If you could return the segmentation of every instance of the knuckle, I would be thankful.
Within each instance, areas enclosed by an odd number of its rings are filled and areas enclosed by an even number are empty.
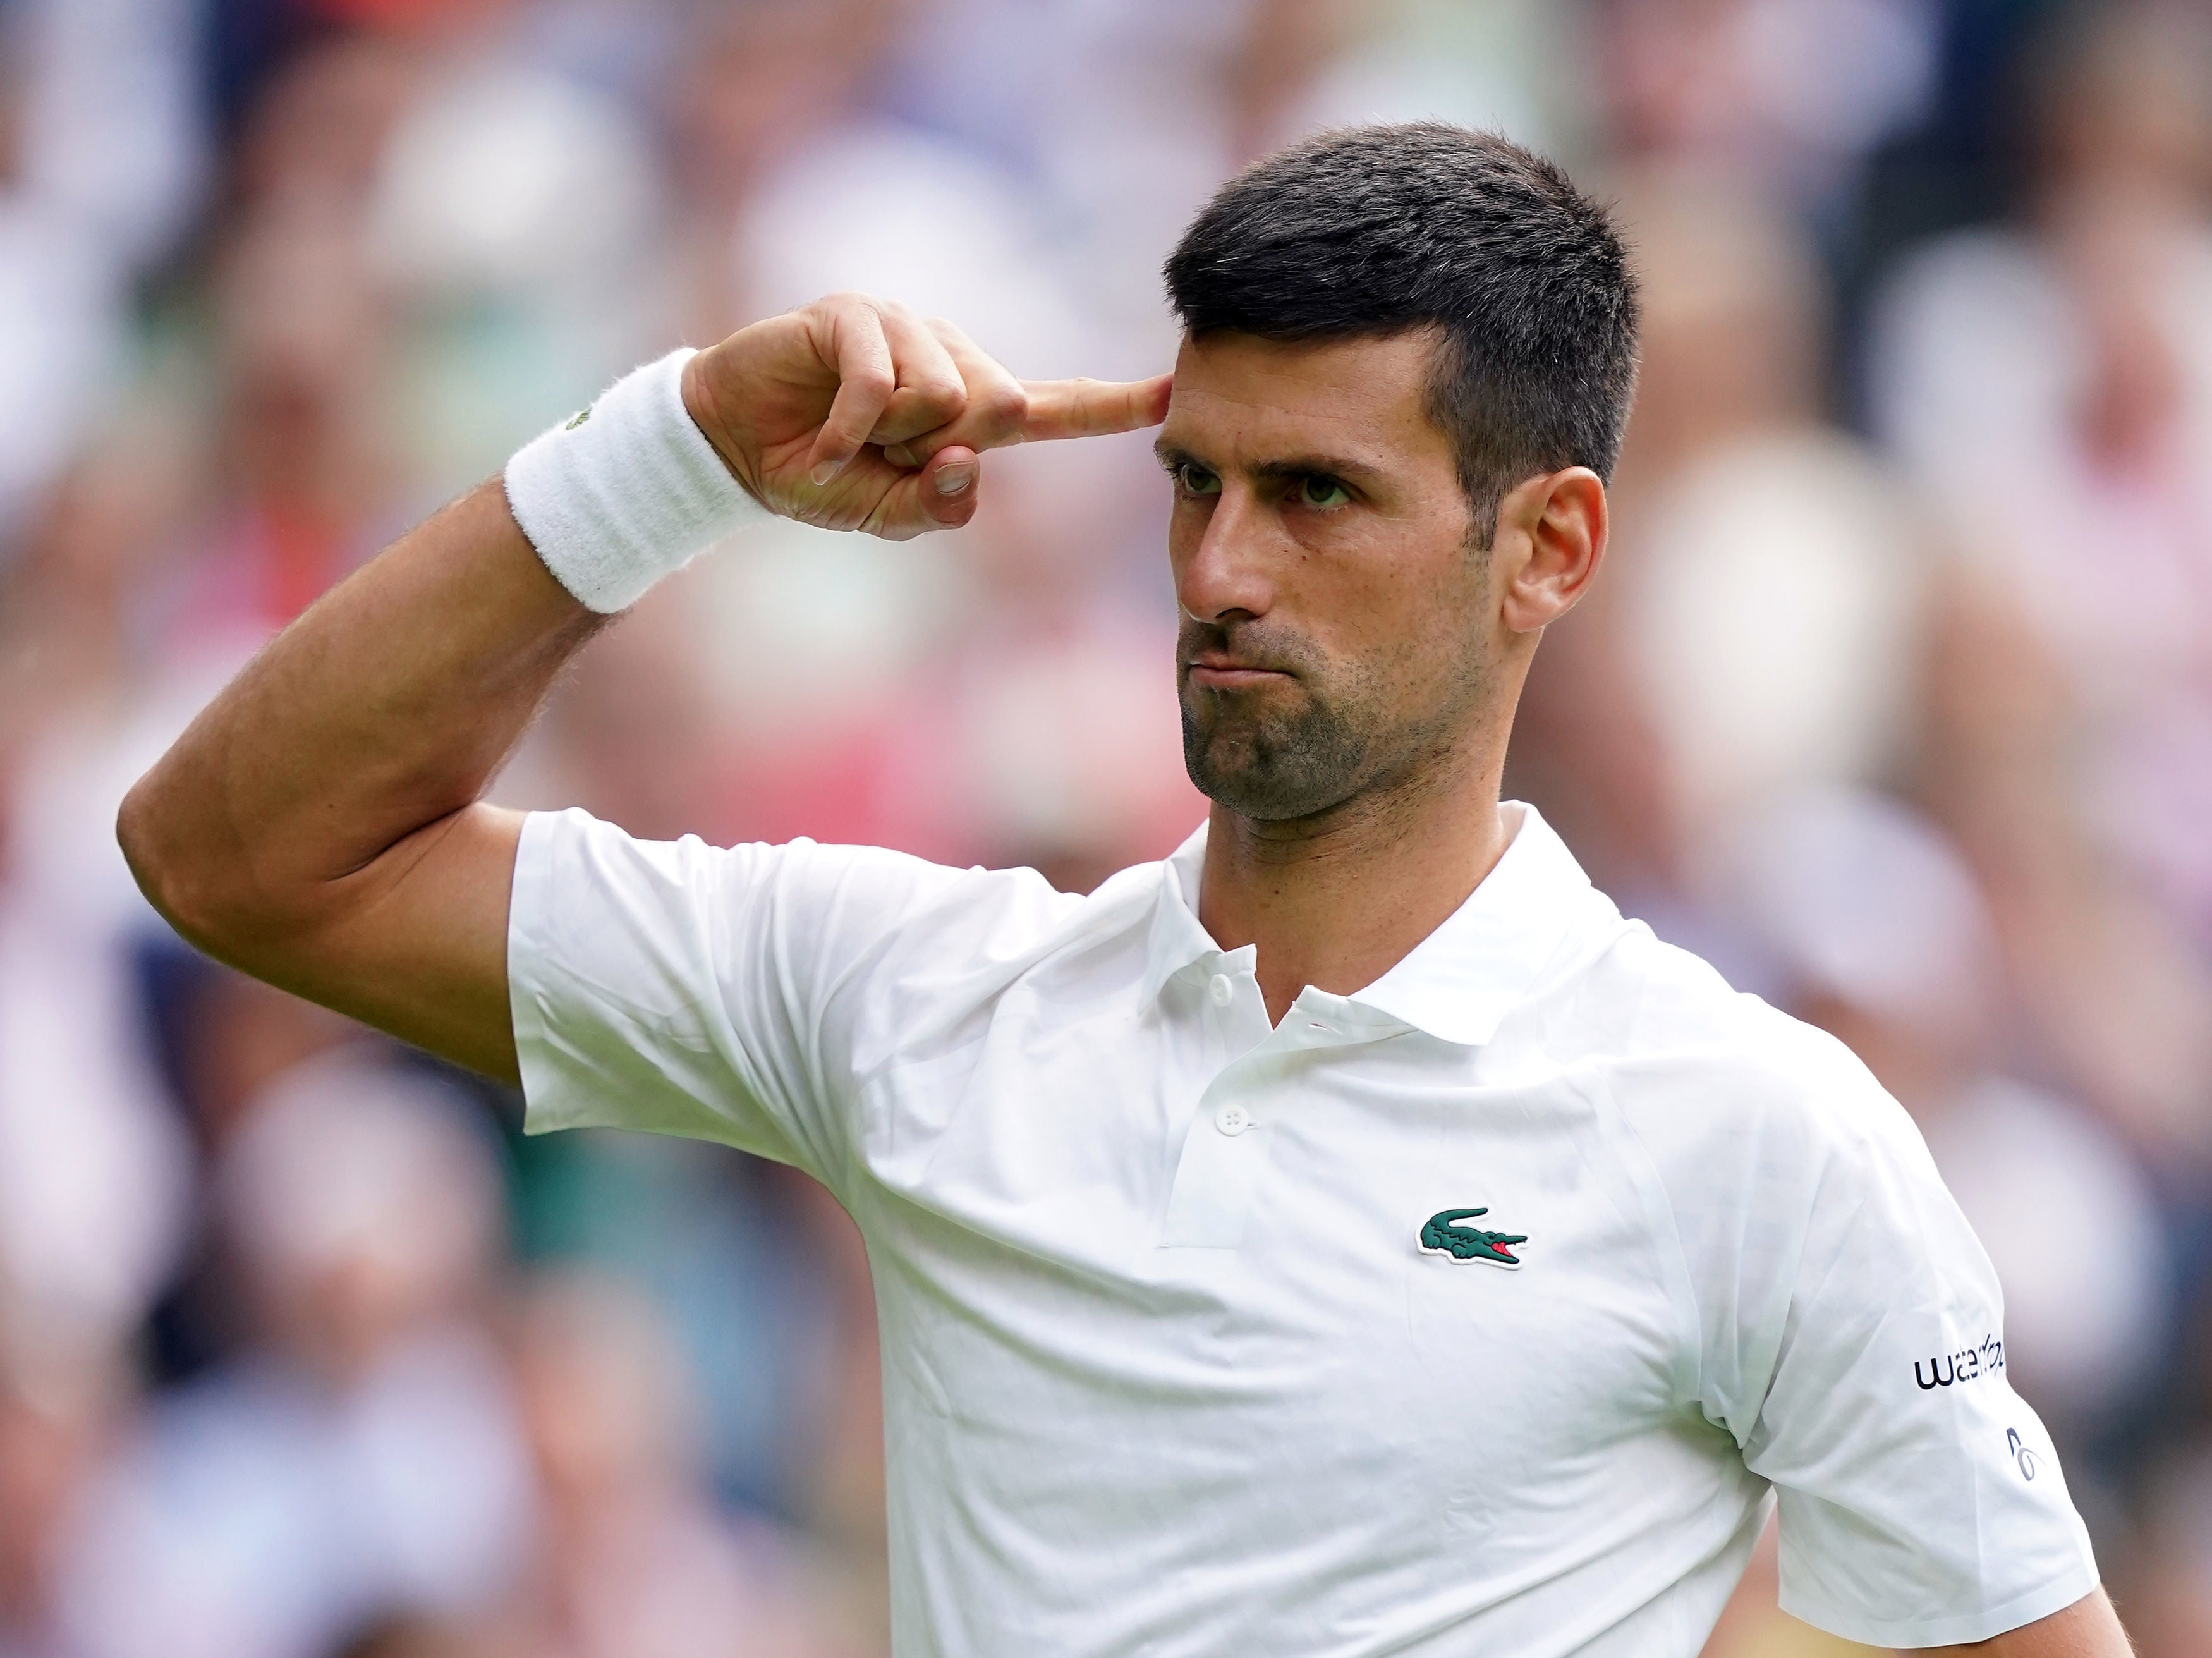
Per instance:
[[[1026,422],[1030,410],[1030,399],[1026,391],[1017,383],[1007,382],[994,386],[986,400],[985,410],[988,416],[994,425],[1008,428],[1018,428]]]

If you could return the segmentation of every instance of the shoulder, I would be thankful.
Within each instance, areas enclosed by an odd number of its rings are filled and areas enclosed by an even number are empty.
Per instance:
[[[843,887],[855,902],[871,905],[889,922],[896,950],[916,967],[951,978],[1000,979],[1061,957],[1083,954],[1141,933],[1162,878],[1159,864],[1126,868],[1087,895],[1061,891],[1032,867],[951,868],[881,848],[793,845],[780,850],[804,856],[813,867],[806,880]]]
[[[1138,926],[1150,912],[1163,879],[1164,865],[1156,861],[1124,869],[1087,896],[1060,891],[1032,868],[953,867],[881,847],[823,844],[802,837],[786,842],[716,846],[692,835],[671,841],[641,841],[580,809],[528,814],[519,853],[520,872],[551,903],[595,888],[637,902],[681,900],[694,920],[709,927],[754,919],[800,922],[812,930],[851,920],[883,937],[910,932],[916,951],[957,964],[964,955],[994,959],[1034,954]]]
[[[1911,1119],[1851,1051],[1834,1037],[1729,986],[1712,967],[1690,952],[1661,942],[1641,923],[1625,924],[1573,976],[1565,1021],[1583,1033],[1583,1041],[1562,1058],[1606,1096],[1623,1130],[1649,1155],[1671,1197],[1797,1202],[1826,1184],[1902,1177],[1935,1181],[1934,1164]]]
[[[1603,1111],[1608,1150],[1633,1176],[1696,1329],[1699,1397],[1745,1441],[1790,1326],[1790,1309],[1813,1297],[1821,1309],[1814,1345],[1871,1341],[1869,1331],[1905,1308],[1961,1309],[1959,1322],[1996,1330],[2002,1302],[1986,1257],[1945,1187],[1915,1122],[1851,1051],[1834,1037],[1732,988],[1706,963],[1637,927],[1626,929],[1585,971],[1582,994],[1600,994],[1619,1011],[1606,1042],[1589,1047],[1569,1068]]]
[[[1087,896],[1060,892],[1033,869],[955,868],[882,847],[793,841],[715,846],[693,835],[666,842],[640,840],[580,811],[531,814],[521,838],[510,926],[510,957],[536,973],[546,963],[612,990],[631,982],[683,980],[696,1000],[711,982],[731,993],[780,990],[816,1011],[856,999],[877,1005],[871,1024],[884,1029],[987,998],[1041,963],[1104,937],[1133,933],[1139,938],[1162,871],[1157,864],[1127,870]]]
[[[818,900],[801,908],[819,924],[840,926],[859,936],[823,1001],[825,1020],[844,1031],[855,1068],[866,1069],[960,1046],[979,1033],[1016,987],[1056,1001],[1134,982],[1142,974],[1147,926],[1163,876],[1160,864],[1142,865],[1121,872],[1087,895],[1063,892],[1031,868],[951,870],[872,848],[818,848],[836,854],[845,895],[832,914]]]
[[[553,903],[594,888],[634,905],[680,903],[696,923],[709,930],[757,922],[796,926],[812,932],[849,921],[884,934],[908,924],[926,924],[943,948],[956,948],[977,938],[1048,936],[1078,918],[1087,901],[1057,891],[1034,870],[950,866],[881,847],[818,843],[804,836],[786,842],[714,845],[694,835],[665,842],[640,839],[579,809],[529,814],[519,850],[520,869]]]

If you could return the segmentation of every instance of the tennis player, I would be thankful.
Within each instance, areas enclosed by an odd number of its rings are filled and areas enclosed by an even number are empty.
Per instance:
[[[187,938],[237,967],[523,1088],[531,1131],[602,1124],[714,1139],[806,1169],[838,1195],[867,1240],[882,1322],[895,1649],[907,1658],[1694,1655],[1778,1500],[1783,1605],[1815,1625],[1877,1645],[2102,1658],[2126,1652],[2045,1429],[2009,1386],[1999,1284],[1906,1116],[1850,1055],[1622,918],[1533,809],[1498,798],[1510,724],[1538,639],[1589,588],[1607,544],[1606,486],[1633,391],[1638,300],[1617,232],[1559,170],[1497,137],[1431,124],[1337,131],[1262,161],[1224,187],[1166,266],[1184,337],[1170,381],[1018,383],[949,324],[840,295],[637,371],[351,577],[280,637],[208,710],[125,803],[121,841],[150,898]],[[990,449],[1164,423],[1185,754],[1212,811],[1179,852],[1075,897],[1024,871],[948,870],[877,848],[641,842],[579,811],[517,816],[479,798],[568,658],[665,572],[764,514],[902,537],[969,519]]]

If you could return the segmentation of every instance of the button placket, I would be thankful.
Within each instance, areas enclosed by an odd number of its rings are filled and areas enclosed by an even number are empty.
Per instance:
[[[1279,1025],[1269,1025],[1249,974],[1240,976],[1216,970],[1204,981],[1203,1002],[1209,1031],[1231,1056],[1202,1090],[1180,1149],[1161,1241],[1164,1248],[1237,1248],[1265,1179],[1273,1136],[1269,1120],[1279,1110],[1304,1063],[1297,1056],[1319,1057],[1318,1050],[1358,1045],[1385,1033],[1340,999],[1303,995]]]
[[[1264,1059],[1274,1042],[1252,984],[1218,970],[1205,980],[1202,1005],[1220,1066],[1202,1089],[1183,1134],[1160,1241],[1165,1248],[1235,1248],[1265,1174],[1270,1137],[1252,1100],[1255,1090],[1270,1070]]]

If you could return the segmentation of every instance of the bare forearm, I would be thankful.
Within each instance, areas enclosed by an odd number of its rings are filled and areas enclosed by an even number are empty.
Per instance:
[[[283,634],[205,712],[125,801],[119,828],[126,853],[152,900],[189,938],[251,972],[413,1035],[409,1008],[384,1006],[346,954],[350,925],[396,882],[453,879],[446,901],[504,913],[507,874],[483,891],[497,858],[465,859],[466,872],[436,867],[458,843],[512,838],[512,829],[475,803],[564,663],[604,620],[578,605],[547,572],[514,524],[496,481],[482,486],[420,525],[331,592]],[[437,987],[393,983],[389,993],[410,1003]],[[457,1055],[505,1071],[499,1054]]]

